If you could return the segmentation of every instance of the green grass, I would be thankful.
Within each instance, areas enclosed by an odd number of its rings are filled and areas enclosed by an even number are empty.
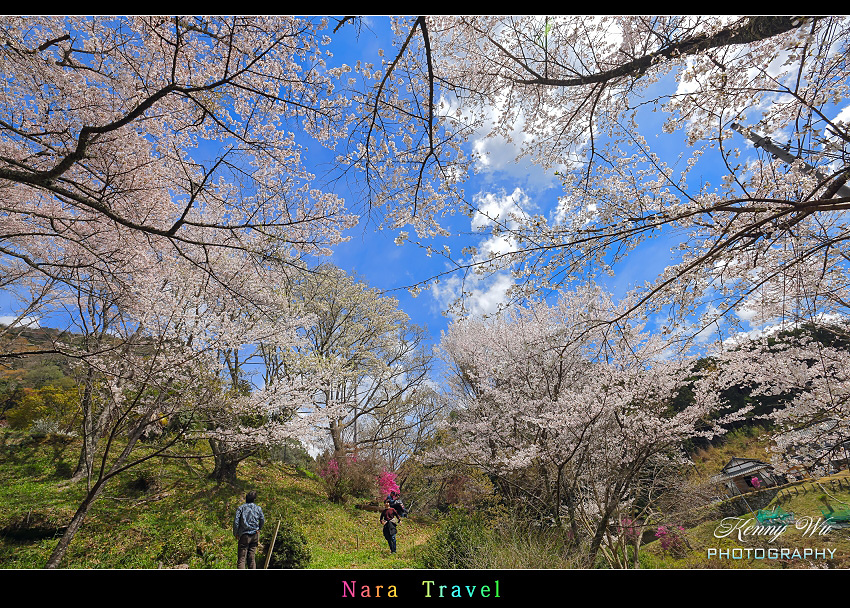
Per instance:
[[[291,516],[304,531],[313,557],[308,568],[420,568],[421,547],[433,532],[433,524],[421,522],[414,517],[405,518],[398,528],[398,553],[391,556],[378,521],[379,513],[328,502],[320,481],[287,465],[250,459],[240,464],[236,485],[222,484],[206,479],[212,464],[208,461],[156,459],[132,469],[111,481],[88,515],[86,521],[71,544],[62,568],[235,568],[236,544],[231,532],[233,514],[249,488],[256,488],[267,519],[260,543],[269,543],[279,518]],[[68,484],[66,480],[77,457],[77,443],[64,443],[56,438],[22,441],[7,436],[0,441],[0,560],[4,568],[42,568],[85,493],[85,484]]]
[[[62,567],[148,569],[186,567],[194,569],[235,568],[236,543],[231,534],[232,517],[248,489],[257,488],[267,522],[260,540],[268,545],[279,518],[292,518],[306,535],[312,558],[308,568],[351,569],[424,568],[425,545],[438,530],[435,522],[414,516],[403,519],[398,528],[398,554],[390,555],[376,512],[328,502],[320,480],[290,466],[250,458],[240,465],[236,485],[217,483],[206,478],[212,466],[208,460],[155,459],[136,467],[109,483],[71,545]],[[63,527],[67,525],[84,494],[86,485],[66,483],[77,457],[78,444],[57,439],[27,440],[15,435],[0,435],[0,562],[3,568],[43,568]],[[850,568],[850,529],[834,530],[822,537],[801,540],[801,532],[791,529],[772,545],[764,538],[717,539],[713,535],[720,518],[692,527],[686,532],[692,549],[682,558],[669,557],[656,542],[643,546],[641,560],[643,568],[798,568],[821,567]],[[828,561],[708,560],[707,548],[726,549],[768,546],[835,549],[835,559]],[[526,547],[516,539],[504,539],[504,544],[486,549],[490,560],[483,567],[523,567],[524,551],[532,555],[541,548],[536,544]],[[824,492],[809,482],[799,495],[782,495],[782,508],[800,516],[819,516]],[[843,490],[828,488],[834,508],[850,502],[850,494],[845,485]],[[566,562],[543,563],[536,558],[537,567],[566,567]],[[724,465],[726,454],[714,455]]]

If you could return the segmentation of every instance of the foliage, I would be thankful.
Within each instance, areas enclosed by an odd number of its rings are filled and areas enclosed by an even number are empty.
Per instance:
[[[400,470],[405,494],[405,504],[409,508],[415,505],[417,513],[445,513],[454,508],[471,511],[490,508],[498,501],[493,483],[482,469],[472,466],[464,466],[451,462],[435,462],[427,457],[428,449],[440,444],[441,438],[446,436],[445,431],[438,431],[435,436],[427,441],[423,452],[405,461]]]
[[[377,473],[381,466],[378,459],[373,456],[350,454],[343,458],[339,458],[326,453],[317,459],[318,473],[325,485],[329,500],[338,503],[345,502],[348,497],[373,497],[377,489]]]
[[[569,557],[571,540],[567,531],[554,527],[537,525],[521,514],[507,511],[503,508],[494,508],[483,511],[472,512],[461,509],[452,509],[449,515],[440,521],[438,530],[429,540],[424,553],[423,562],[426,567],[445,568],[495,569],[516,569],[571,568],[577,566],[577,562]]]
[[[306,536],[293,518],[288,517],[281,521],[269,560],[269,568],[280,569],[302,569],[308,567],[312,557]],[[277,524],[267,526],[271,528],[264,534],[274,534]],[[266,543],[271,544],[271,536]]]
[[[295,466],[296,468],[305,469],[313,465],[314,459],[304,447],[302,443],[296,439],[292,438],[288,438],[280,445],[274,446],[268,450],[268,456],[272,461]]]
[[[429,542],[423,557],[423,562],[427,568],[455,569],[475,568],[474,559],[487,533],[487,526],[483,515],[479,513],[471,513],[458,509],[451,511],[448,517],[441,521],[439,529]]]
[[[641,528],[640,524],[630,517],[621,517],[619,523],[618,531],[620,535],[623,535],[628,543],[634,543],[641,533]]]
[[[647,515],[659,493],[669,490],[684,442],[713,435],[750,412],[771,422],[780,464],[815,471],[831,467],[836,449],[850,438],[846,347],[796,332],[802,322],[825,326],[848,310],[848,124],[850,19],[845,16],[624,16],[443,16],[395,17],[396,53],[377,66],[333,63],[327,19],[289,17],[3,16],[4,97],[0,98],[0,199],[0,288],[13,295],[18,321],[59,312],[77,334],[58,334],[35,350],[18,324],[0,327],[2,362],[51,354],[42,367],[3,367],[0,409],[10,424],[38,432],[74,429],[82,439],[73,477],[88,484],[47,565],[57,567],[104,489],[127,470],[208,440],[216,459],[215,478],[235,483],[238,462],[295,436],[313,439],[321,431],[334,447],[322,473],[333,500],[374,492],[376,464],[349,460],[348,449],[375,450],[392,470],[423,446],[446,402],[426,382],[432,364],[423,329],[412,324],[396,302],[331,265],[307,269],[306,256],[327,256],[357,219],[305,166],[309,144],[333,148],[342,174],[363,172],[364,207],[385,212],[384,228],[414,227],[418,240],[447,235],[438,217],[461,210],[505,245],[463,249],[451,268],[461,274],[460,303],[480,274],[504,277],[509,297],[525,301],[502,319],[457,321],[442,340],[455,374],[449,397],[457,406],[433,462],[478,468],[506,500],[590,537],[588,564],[621,518]],[[486,156],[476,138],[519,142],[519,153],[560,178],[564,190],[553,213],[496,213],[464,194],[463,176]],[[615,303],[590,283],[653,237],[670,238],[676,247],[663,272]],[[674,358],[670,337],[682,351],[702,341],[709,327],[728,338],[744,323],[789,324],[789,338],[759,337],[724,350],[700,369]],[[469,504],[470,475],[441,476],[439,491],[448,503]],[[262,356],[268,375],[256,383],[246,372],[245,351]],[[655,111],[665,114],[654,140],[640,125]],[[669,134],[687,142],[685,154],[670,155]],[[642,323],[664,314],[658,333],[647,337]],[[555,289],[558,302],[532,299]]]
[[[23,393],[16,405],[5,413],[11,429],[28,429],[38,421],[54,425],[57,430],[72,432],[77,426],[79,421],[80,397],[77,388],[62,388],[53,385],[40,388],[23,388]]]
[[[292,18],[4,17],[3,75],[9,97],[0,99],[3,114],[12,118],[0,126],[4,149],[0,163],[4,223],[0,236],[0,287],[13,295],[18,323],[0,328],[3,360],[38,353],[18,339],[18,325],[55,311],[80,335],[75,341],[58,336],[46,350],[73,363],[80,386],[82,448],[75,478],[87,478],[91,487],[48,566],[57,567],[87,513],[113,475],[175,445],[190,432],[216,442],[221,464],[215,476],[234,482],[238,451],[269,445],[317,422],[309,414],[293,416],[320,387],[291,379],[275,379],[249,395],[221,390],[229,354],[266,340],[291,350],[298,316],[274,300],[272,290],[304,267],[298,256],[326,254],[355,220],[343,211],[341,198],[315,187],[301,160],[301,135],[318,144],[333,145],[346,119],[323,62],[325,20]],[[108,437],[130,437],[118,452]],[[170,424],[176,419],[193,421],[184,426]]]

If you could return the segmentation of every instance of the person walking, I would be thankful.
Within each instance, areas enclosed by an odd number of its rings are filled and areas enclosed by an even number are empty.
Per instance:
[[[379,522],[383,525],[383,534],[388,543],[392,555],[396,553],[396,535],[397,531],[396,524],[392,521],[394,517],[400,523],[400,518],[396,510],[390,506],[390,501],[385,499],[385,508],[381,513]]]
[[[237,509],[233,526],[233,533],[237,540],[238,546],[237,569],[256,569],[255,556],[259,539],[259,532],[265,521],[263,512],[260,506],[255,503],[257,493],[254,489],[246,493],[245,502]]]
[[[407,511],[402,501],[401,502],[401,497],[398,491],[391,491],[385,500],[389,501],[389,505],[398,513],[399,517],[406,517]]]

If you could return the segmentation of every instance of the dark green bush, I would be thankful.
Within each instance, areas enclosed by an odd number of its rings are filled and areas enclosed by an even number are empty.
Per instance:
[[[474,568],[474,560],[477,549],[485,542],[488,532],[486,523],[480,514],[472,514],[454,509],[447,518],[442,522],[438,531],[427,543],[423,558],[424,565],[428,568],[453,569],[461,569]]]
[[[274,569],[299,569],[306,568],[312,558],[306,537],[294,521],[290,519],[283,519],[280,524],[269,561],[268,567]],[[275,526],[267,526],[270,534],[274,534]],[[266,542],[270,544],[272,540],[271,535]]]

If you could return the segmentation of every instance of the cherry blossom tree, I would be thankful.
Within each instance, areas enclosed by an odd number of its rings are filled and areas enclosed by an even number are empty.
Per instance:
[[[284,320],[268,291],[283,268],[300,268],[299,256],[324,254],[356,220],[344,212],[342,199],[316,188],[302,160],[305,140],[330,146],[345,129],[347,101],[332,91],[333,70],[325,64],[326,21],[283,17],[4,17],[2,23],[3,94],[0,127],[0,266],[4,289],[18,290],[22,318],[44,311],[47,303],[70,313],[71,326],[84,334],[86,345],[57,345],[55,349],[81,362],[90,407],[109,366],[94,363],[106,353],[128,357],[113,373],[146,376],[138,350],[173,343],[200,357],[237,350],[277,333],[281,344],[292,335],[293,318]],[[266,411],[266,424],[252,433],[253,443],[275,435],[267,408],[279,408],[274,420],[282,427],[291,420],[291,409],[311,391],[293,380],[229,399],[206,400],[207,436],[219,446],[227,434],[228,453],[247,440],[234,422],[260,410]],[[86,414],[85,444],[91,448],[104,433],[114,432],[116,404],[133,403],[114,397]],[[223,391],[217,365],[207,360],[209,394]],[[84,448],[80,469],[92,470],[92,450]]]
[[[218,356],[222,352],[238,352],[274,335],[278,344],[298,345],[297,320],[286,314],[272,315],[275,279],[281,278],[272,268],[258,268],[250,257],[236,251],[218,250],[210,253],[217,274],[213,275],[172,251],[170,255],[138,253],[131,280],[117,284],[89,281],[89,289],[74,302],[80,309],[74,318],[81,329],[66,343],[57,342],[57,349],[74,361],[83,385],[84,420],[81,430],[83,442],[81,461],[86,468],[87,493],[47,565],[57,567],[90,508],[111,478],[153,457],[201,457],[210,455],[201,451],[186,452],[187,440],[207,439],[220,448],[217,456],[260,446],[272,446],[292,438],[299,438],[321,422],[311,417],[311,401],[319,388],[315,374],[300,382],[287,379],[269,383],[257,390],[238,392],[229,386],[226,360]]]
[[[329,441],[335,458],[343,459],[349,449],[385,452],[388,457],[405,442],[412,441],[434,420],[442,405],[428,383],[433,358],[427,344],[425,330],[411,323],[408,315],[398,308],[398,302],[333,265],[322,265],[296,279],[284,294],[298,311],[311,317],[312,321],[299,331],[303,343],[283,351],[273,343],[263,345],[264,367],[283,377],[301,377],[304,373],[303,363],[307,361],[323,374],[322,389],[314,399],[315,407],[323,411],[326,420],[325,441]]]
[[[623,517],[634,518],[637,497],[646,499],[649,471],[668,470],[683,461],[682,442],[688,438],[723,433],[719,424],[707,423],[713,404],[705,399],[676,413],[669,407],[683,384],[689,366],[666,359],[665,342],[632,324],[599,322],[617,318],[630,303],[615,304],[597,288],[587,287],[564,295],[553,306],[540,302],[513,309],[498,318],[454,322],[441,342],[456,372],[452,394],[457,404],[449,425],[454,441],[434,451],[432,458],[480,467],[501,482],[504,495],[522,497],[530,508],[570,526],[573,536],[586,538],[586,560],[590,565]]]
[[[324,64],[325,21],[280,17],[254,18],[5,16],[0,30],[4,83],[0,104],[0,262],[4,279],[20,285],[75,281],[75,268],[115,275],[116,281],[132,272],[137,251],[175,252],[213,275],[211,249],[242,250],[260,261],[272,258],[289,264],[292,255],[324,253],[355,220],[344,212],[341,198],[313,187],[313,176],[305,169],[296,132],[321,145],[330,145],[345,130],[347,101],[333,92],[332,70]]]
[[[288,290],[280,286],[294,281],[301,271],[286,267],[279,267],[257,276],[253,291],[263,293],[260,306],[256,294],[248,307],[235,298],[222,298],[223,305],[219,312],[237,329],[229,342],[217,342],[217,356],[225,398],[222,407],[209,416],[206,433],[214,456],[214,468],[211,477],[220,481],[235,481],[237,464],[260,450],[277,447],[292,439],[315,445],[323,439],[321,427],[327,427],[343,406],[323,402],[321,406],[317,405],[317,395],[327,393],[335,378],[323,363],[309,351],[305,335],[315,323],[316,317],[281,295]],[[228,290],[246,280],[247,274],[239,272],[227,282]]]
[[[703,372],[707,380],[721,388],[735,386],[747,388],[753,397],[781,397],[777,405],[763,415],[771,424],[773,432],[773,463],[778,471],[787,472],[795,470],[815,474],[829,473],[832,467],[831,460],[843,460],[843,446],[850,438],[850,410],[848,406],[847,321],[822,320],[799,328],[791,326],[774,328],[771,332],[755,337],[742,337],[712,357],[714,364]]]
[[[513,273],[515,299],[614,269],[631,252],[654,237],[670,239],[672,252],[668,267],[653,281],[639,289],[628,314],[665,311],[671,318],[666,330],[690,337],[718,322],[737,323],[736,313],[749,319],[801,318],[811,311],[845,311],[848,300],[845,208],[848,204],[848,46],[850,21],[846,17],[626,16],[445,16],[396,19],[396,51],[382,63],[379,84],[360,99],[361,155],[350,159],[364,170],[371,202],[386,207],[391,225],[413,224],[422,247],[433,250],[426,238],[440,233],[439,215],[452,211],[483,212],[466,196],[456,175],[485,160],[476,144],[490,139],[516,146],[521,156],[560,176],[564,188],[557,210],[548,216],[521,211],[494,220],[494,230],[512,245],[487,255],[447,253],[448,273]],[[379,171],[389,157],[401,159],[395,170]],[[376,126],[394,125],[378,134]]]
[[[81,432],[83,439],[81,463],[85,470],[87,486],[86,494],[46,564],[48,568],[58,567],[87,514],[110,480],[124,471],[153,457],[166,454],[185,436],[198,412],[217,403],[220,391],[216,383],[208,351],[186,348],[186,342],[174,338],[181,319],[186,319],[185,312],[176,308],[164,309],[164,296],[173,295],[165,284],[156,280],[157,306],[149,308],[147,316],[132,316],[128,306],[116,294],[89,317],[80,317],[82,324],[95,317],[101,322],[81,341],[56,345],[77,363],[78,375],[84,379],[83,394],[84,417]],[[162,427],[170,421],[176,421],[171,432],[165,433]],[[170,331],[162,331],[163,319],[172,317],[166,325]],[[158,436],[160,441],[146,441]],[[138,289],[135,295],[143,295]]]

